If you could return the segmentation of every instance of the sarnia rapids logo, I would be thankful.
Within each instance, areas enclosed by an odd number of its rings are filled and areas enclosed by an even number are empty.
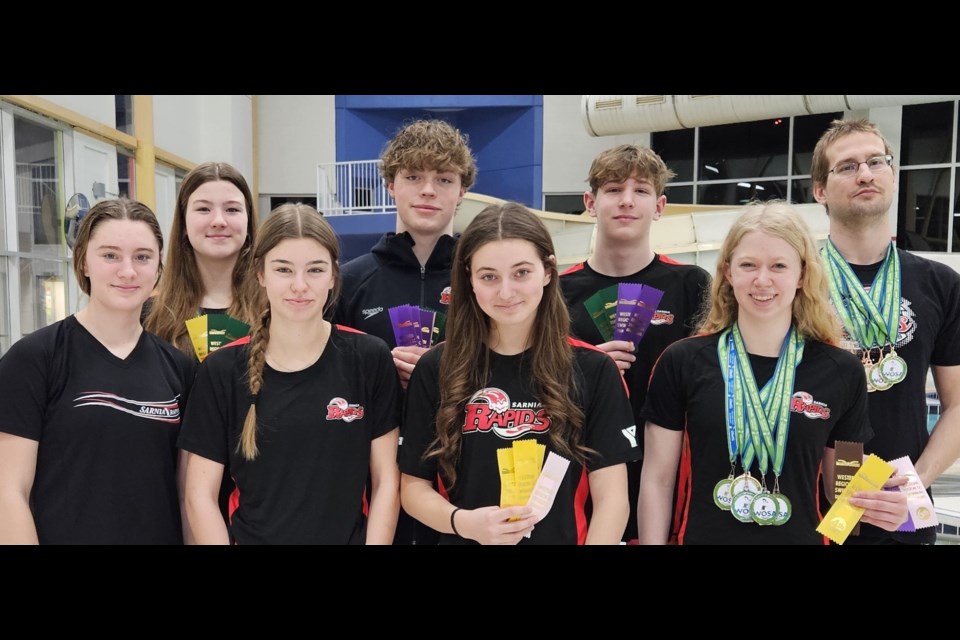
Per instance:
[[[346,422],[350,422],[357,419],[362,419],[364,416],[364,407],[359,404],[352,404],[340,397],[335,397],[328,402],[326,420],[330,421],[339,420]]]
[[[801,413],[808,418],[825,420],[829,419],[832,410],[825,403],[814,400],[812,395],[806,392],[799,391],[794,393],[791,399],[790,408],[791,412]]]
[[[551,422],[539,402],[520,402],[512,403],[505,392],[497,388],[485,388],[472,395],[465,408],[465,421],[463,427],[463,434],[478,432],[484,433],[492,430],[499,437],[509,440],[515,439],[529,432],[540,433],[548,431]]]

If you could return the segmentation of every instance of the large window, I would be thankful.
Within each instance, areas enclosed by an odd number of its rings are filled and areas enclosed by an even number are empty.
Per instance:
[[[651,146],[677,175],[666,189],[668,202],[677,203],[719,205],[741,205],[753,200],[785,199],[797,203],[813,203],[809,172],[813,149],[821,134],[840,113],[829,113],[655,133],[651,134]]]
[[[957,102],[903,106],[902,112],[900,169],[899,173],[897,242],[899,247],[917,251],[960,252],[960,190],[957,179],[957,168],[960,163],[957,126]]]
[[[0,113],[3,134],[0,138],[3,149],[13,149],[12,155],[2,154],[5,161],[0,172],[0,194],[13,192],[14,211],[4,211],[0,204],[0,353],[22,336],[64,318],[68,308],[68,256],[63,234],[63,143],[61,131],[34,117],[5,110]]]

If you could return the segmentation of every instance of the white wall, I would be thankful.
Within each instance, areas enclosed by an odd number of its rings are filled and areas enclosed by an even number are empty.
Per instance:
[[[253,176],[253,148],[252,144],[253,124],[252,97],[248,95],[201,95],[200,108],[200,158],[196,161],[220,161],[229,163],[239,170],[250,184]]]
[[[335,100],[333,95],[259,95],[258,100],[259,190],[265,194],[316,194],[317,164],[336,162],[335,123]]]
[[[630,143],[648,146],[650,139],[649,133],[594,137],[588,134],[582,123],[581,112],[581,95],[543,95],[543,176],[542,189],[544,193],[581,193],[587,189],[586,179],[592,159],[602,151],[620,144]]]
[[[114,95],[39,95],[39,97],[76,112],[112,128],[116,128],[116,107]]]
[[[155,146],[191,161],[199,162],[199,125],[198,118],[202,96],[190,95],[153,95],[154,141]]]
[[[252,98],[248,95],[155,95],[153,107],[154,113],[154,142],[157,147],[193,162],[217,161],[226,162],[236,167],[249,182],[253,175],[252,124]]]

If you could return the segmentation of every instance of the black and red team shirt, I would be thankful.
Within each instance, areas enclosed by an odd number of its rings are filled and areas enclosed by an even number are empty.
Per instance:
[[[550,420],[533,393],[529,353],[505,356],[490,351],[490,379],[485,387],[476,391],[466,406],[456,484],[451,489],[449,480],[440,475],[441,488],[453,505],[466,509],[500,505],[501,486],[496,449],[511,447],[514,440],[530,439],[546,446],[547,456],[552,450],[549,436]],[[520,544],[584,544],[588,525],[583,507],[589,494],[587,472],[634,460],[638,457],[637,432],[621,378],[614,362],[605,354],[572,339],[574,355],[576,390],[571,391],[572,397],[577,398],[585,414],[584,444],[598,452],[585,465],[571,460],[550,513],[534,528],[531,538],[521,540]],[[401,472],[427,480],[437,479],[439,468],[435,458],[423,459],[436,435],[436,415],[440,399],[439,365],[442,352],[447,345],[443,344],[430,350],[419,361],[408,386],[401,445],[398,458]],[[471,544],[475,543],[450,534],[440,534],[440,544]]]
[[[38,442],[36,470],[31,496],[31,506],[40,544],[180,544],[182,539],[176,482],[177,440],[182,415],[196,367],[193,360],[156,336],[144,331],[132,352],[124,360],[114,355],[79,323],[73,315],[64,320],[38,330],[16,342],[0,360],[0,431]]]
[[[583,302],[602,289],[622,283],[637,283],[652,286],[665,292],[656,313],[635,354],[637,359],[624,374],[635,418],[641,434],[637,441],[642,451],[643,443],[641,414],[647,392],[650,374],[658,357],[669,344],[691,335],[695,329],[702,304],[709,297],[710,275],[700,266],[679,263],[656,253],[653,262],[635,274],[620,277],[608,276],[597,272],[586,262],[573,266],[560,275],[560,285],[571,315],[571,331],[574,336],[593,345],[605,342]],[[629,541],[637,538],[636,508],[640,481],[640,462],[628,465],[631,512],[623,540]]]
[[[927,372],[931,366],[960,366],[960,275],[950,267],[898,249],[901,268],[902,285],[899,328],[895,344],[896,353],[908,364],[907,378],[885,391],[869,393],[868,404],[871,425],[875,435],[865,446],[865,453],[874,453],[887,461],[907,455],[915,464],[926,447],[929,439],[926,398]],[[904,543],[934,543],[936,536],[935,527],[920,529],[916,533],[888,532],[872,525],[862,524],[858,543],[891,538]],[[866,288],[870,286],[882,263],[864,266],[850,265]],[[847,335],[840,345],[859,356],[862,352],[859,343]],[[873,349],[872,356],[874,363],[879,358],[878,349]]]
[[[366,523],[364,491],[368,476],[371,442],[398,427],[400,384],[390,353],[383,340],[334,325],[328,344],[317,362],[300,372],[279,372],[264,364],[263,384],[256,403],[258,424],[257,443],[260,454],[252,461],[245,460],[237,448],[251,400],[248,382],[249,343],[225,347],[209,355],[198,369],[192,402],[187,407],[178,447],[228,467],[237,487],[232,497],[229,530],[238,544],[364,544]]]
[[[343,285],[333,321],[381,338],[392,348],[397,345],[388,311],[392,307],[410,304],[447,314],[450,297],[450,273],[457,236],[444,235],[440,237],[425,265],[421,265],[413,251],[414,241],[409,233],[386,233],[369,253],[358,257],[344,264],[341,269]],[[443,339],[444,331],[434,337],[434,344]]]
[[[793,515],[785,524],[777,526],[738,522],[730,512],[721,510],[714,504],[713,493],[716,483],[729,476],[730,468],[727,440],[725,386],[717,352],[719,334],[684,339],[666,349],[653,373],[644,411],[645,420],[667,429],[687,432],[691,473],[683,509],[679,539],[680,544],[824,544],[826,539],[815,531],[821,519],[817,500],[823,451],[837,440],[864,442],[872,436],[867,417],[866,380],[859,360],[844,350],[814,341],[806,341],[802,361],[797,369],[791,405],[786,455],[780,482],[780,490],[792,503]],[[772,377],[778,358],[749,355],[757,384],[762,387]],[[768,468],[766,487],[772,490],[774,477]],[[758,464],[754,461],[752,471],[754,477],[759,478]]]

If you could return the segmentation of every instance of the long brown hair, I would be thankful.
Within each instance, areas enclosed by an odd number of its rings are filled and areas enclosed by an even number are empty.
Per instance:
[[[799,253],[802,271],[800,286],[792,303],[792,318],[799,334],[806,338],[837,345],[840,335],[839,323],[830,306],[825,272],[820,256],[806,222],[795,209],[780,200],[748,206],[743,214],[734,222],[721,246],[717,260],[708,309],[700,330],[704,333],[717,333],[733,325],[738,316],[738,305],[732,287],[725,274],[734,252],[747,232],[758,231],[783,240]]]
[[[323,310],[325,315],[335,304],[340,293],[341,283],[339,264],[340,248],[335,233],[329,224],[315,209],[307,205],[298,203],[281,205],[272,211],[263,224],[253,248],[253,272],[250,279],[256,282],[256,275],[263,273],[265,266],[265,256],[283,240],[305,238],[314,240],[330,252],[335,286],[330,291]],[[251,402],[238,445],[238,451],[248,460],[252,460],[259,454],[256,442],[257,423],[256,412],[256,400],[263,384],[263,369],[270,336],[271,309],[266,296],[259,296],[263,304],[250,333],[248,377]]]
[[[193,347],[184,322],[197,315],[204,293],[194,250],[188,237],[185,220],[190,196],[204,183],[216,181],[226,181],[237,187],[243,195],[247,214],[247,237],[234,266],[232,276],[232,302],[226,313],[246,323],[252,323],[256,316],[255,309],[258,292],[255,279],[249,278],[252,260],[252,244],[256,237],[257,221],[252,195],[246,181],[238,170],[226,163],[208,162],[196,167],[185,176],[178,194],[170,236],[170,243],[165,263],[167,276],[161,279],[158,293],[144,325],[145,329],[170,342],[189,355],[193,355]]]
[[[529,352],[534,393],[549,416],[551,424],[549,434],[552,447],[562,454],[582,461],[592,451],[583,445],[584,412],[571,395],[577,396],[573,351],[567,340],[571,320],[559,288],[559,280],[551,235],[541,220],[520,203],[510,203],[489,206],[474,218],[457,242],[451,277],[451,300],[448,312],[447,329],[448,341],[444,348],[440,363],[441,397],[436,419],[437,436],[425,457],[437,457],[442,471],[452,487],[456,480],[456,465],[460,452],[464,408],[470,397],[490,381],[490,355],[486,343],[490,330],[490,319],[482,310],[473,294],[470,272],[472,256],[488,242],[510,239],[526,240],[534,246],[550,279],[543,292],[530,338],[532,342]]]

